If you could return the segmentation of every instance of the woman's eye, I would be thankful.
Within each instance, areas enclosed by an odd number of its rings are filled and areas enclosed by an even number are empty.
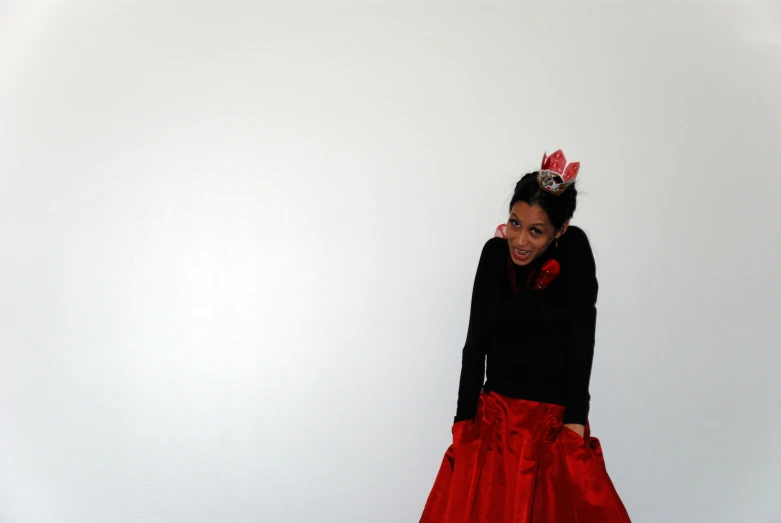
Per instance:
[[[541,233],[542,232],[538,229],[531,229],[532,234],[536,235],[540,235]]]
[[[518,221],[516,220],[510,220],[511,225],[515,227],[518,227],[520,225]]]

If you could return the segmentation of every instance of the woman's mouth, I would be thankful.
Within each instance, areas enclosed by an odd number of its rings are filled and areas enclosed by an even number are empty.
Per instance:
[[[511,253],[514,259],[520,261],[527,261],[531,255],[531,251],[522,250],[513,247],[511,249]]]

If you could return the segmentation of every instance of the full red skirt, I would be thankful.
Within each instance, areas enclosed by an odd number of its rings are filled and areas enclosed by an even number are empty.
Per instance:
[[[453,426],[453,443],[447,451],[422,515],[420,523],[629,523],[630,519],[607,473],[599,440],[591,435],[587,426],[585,439],[563,426],[563,406],[509,398],[492,392],[481,395],[476,417],[472,420],[459,422]]]

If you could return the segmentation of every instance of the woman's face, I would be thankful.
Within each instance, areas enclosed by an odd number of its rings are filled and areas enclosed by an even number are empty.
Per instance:
[[[560,237],[567,230],[568,222],[557,232],[553,226],[545,211],[537,205],[530,205],[525,202],[517,202],[512,209],[507,223],[506,234],[512,260],[516,265],[523,266],[527,265],[544,253],[554,240]]]

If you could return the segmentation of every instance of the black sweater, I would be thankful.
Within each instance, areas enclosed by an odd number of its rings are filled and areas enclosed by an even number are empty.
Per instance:
[[[593,254],[586,234],[578,227],[570,226],[566,233],[540,257],[526,267],[515,266],[510,259],[507,239],[493,238],[484,245],[475,278],[468,331],[462,355],[462,365],[455,422],[474,417],[481,389],[512,397],[565,406],[564,423],[586,424],[590,400],[589,385],[594,349],[598,284]],[[533,279],[544,262],[552,258],[559,262],[560,274],[543,290],[532,290],[526,285],[530,272]]]

